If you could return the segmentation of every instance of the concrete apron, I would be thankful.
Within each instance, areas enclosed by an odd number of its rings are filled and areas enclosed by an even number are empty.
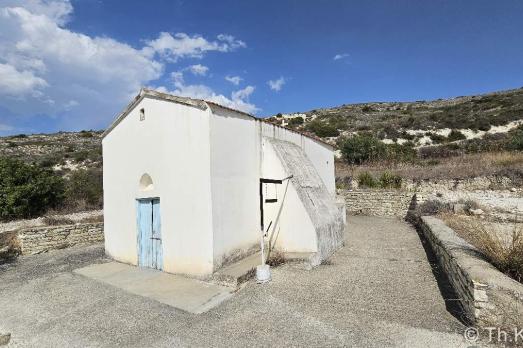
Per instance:
[[[127,292],[148,298],[190,313],[197,314],[203,313],[217,306],[224,301],[232,297],[235,289],[167,273],[151,269],[137,267],[116,262],[108,262],[110,263],[96,264],[74,270],[73,272],[89,278],[121,289]]]

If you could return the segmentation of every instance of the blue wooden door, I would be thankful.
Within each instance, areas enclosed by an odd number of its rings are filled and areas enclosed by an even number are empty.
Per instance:
[[[160,217],[160,199],[142,199],[137,201],[138,227],[138,260],[139,266],[163,270],[163,259]]]

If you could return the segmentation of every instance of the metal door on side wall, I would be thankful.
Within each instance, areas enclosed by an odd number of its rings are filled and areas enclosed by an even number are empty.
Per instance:
[[[160,200],[156,198],[154,199],[141,199],[137,201],[138,227],[138,264],[139,266],[162,270],[163,268],[163,258],[161,232],[160,215]]]

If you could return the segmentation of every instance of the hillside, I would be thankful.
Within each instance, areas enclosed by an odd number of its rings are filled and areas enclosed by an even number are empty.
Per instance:
[[[416,146],[420,146],[465,139],[481,138],[488,134],[494,134],[505,133],[523,123],[523,88],[516,89],[475,96],[458,97],[446,100],[441,99],[430,101],[402,102],[376,102],[356,104],[347,104],[336,107],[317,109],[300,113],[286,114],[279,114],[269,118],[271,122],[315,134],[335,144],[338,137],[354,134],[368,132],[388,143],[403,143],[410,141]]]
[[[424,173],[430,167],[429,177],[435,176],[434,171],[438,172],[437,177],[448,175],[456,176],[460,174],[460,169],[455,167],[455,163],[464,162],[463,158],[458,160],[456,156],[486,152],[497,153],[506,151],[507,143],[513,140],[515,133],[518,136],[516,146],[522,146],[521,125],[523,121],[523,88],[475,96],[461,97],[445,100],[406,102],[377,102],[357,104],[346,104],[338,107],[318,109],[299,113],[272,116],[268,121],[319,136],[343,150],[343,144],[338,141],[357,135],[369,135],[385,144],[399,144],[394,149],[396,157],[387,161],[379,159],[380,165],[392,168],[407,158],[409,163],[401,166],[406,167],[422,166]],[[18,135],[0,138],[0,156],[12,157],[53,169],[64,177],[78,169],[101,169],[102,162],[101,143],[101,131],[82,131],[80,132],[61,132],[53,134]],[[343,176],[347,171],[343,160],[337,163],[337,174]],[[453,170],[447,171],[447,166],[438,169],[437,165],[441,162],[454,165]],[[515,163],[510,163],[511,168],[515,165],[519,174],[521,165],[519,154]],[[474,170],[466,170],[468,177],[476,175]],[[470,162],[479,163],[477,157]],[[412,162],[413,156],[417,158],[416,162]],[[368,166],[373,163],[364,163]]]
[[[46,167],[51,167],[57,171],[61,171],[65,174],[70,171],[80,168],[84,169],[91,168],[101,168],[102,161],[101,140],[101,132],[97,131],[82,131],[80,132],[62,132],[51,134],[40,134],[28,135],[22,134],[6,137],[0,137],[0,156],[4,156],[17,158],[29,163],[34,163]]]

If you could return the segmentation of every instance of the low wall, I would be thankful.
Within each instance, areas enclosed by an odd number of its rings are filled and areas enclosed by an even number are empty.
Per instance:
[[[523,327],[523,285],[502,273],[489,263],[483,259],[478,250],[460,237],[442,221],[434,217],[428,216],[419,218],[414,218],[419,228],[430,244],[442,267],[459,298],[464,313],[471,322],[481,327],[494,326],[500,328],[506,328],[510,329]]]
[[[405,217],[412,203],[415,196],[414,192],[395,190],[352,190],[341,191],[340,194],[345,197],[346,207],[348,214],[353,215],[391,216]]]
[[[20,243],[21,253],[25,255],[35,254],[55,249],[60,249],[76,245],[85,245],[104,241],[103,222],[85,223],[70,225],[37,227],[20,230],[18,232],[18,239]]]

